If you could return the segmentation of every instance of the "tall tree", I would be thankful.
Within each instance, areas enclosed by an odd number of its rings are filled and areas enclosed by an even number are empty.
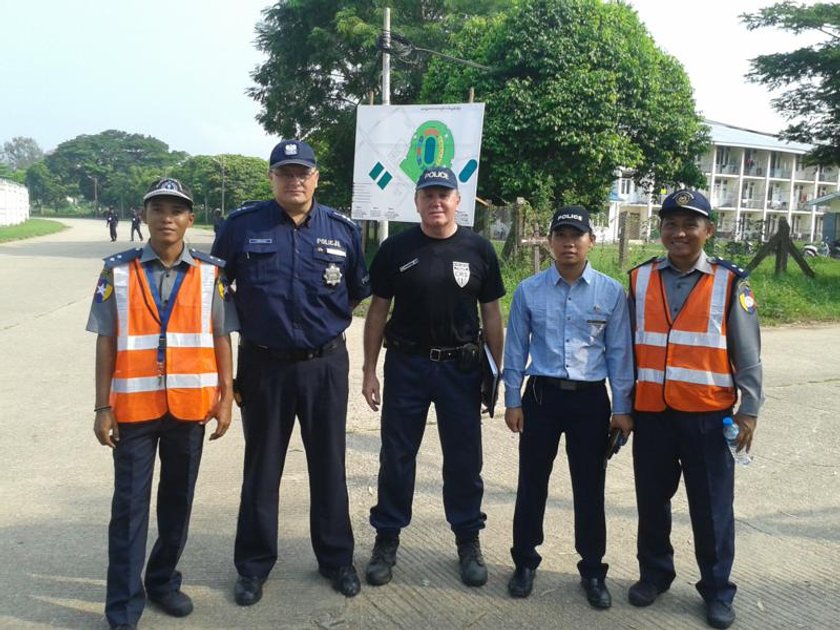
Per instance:
[[[475,87],[477,100],[486,102],[480,189],[507,199],[524,196],[544,211],[550,203],[582,203],[593,209],[605,208],[617,168],[632,169],[637,182],[649,186],[678,182],[695,186],[704,180],[694,161],[707,145],[707,131],[696,111],[689,80],[677,60],[659,50],[632,8],[622,3],[607,3],[600,0],[518,0],[507,12],[491,18],[473,17],[450,43],[450,53],[494,68],[494,73],[434,60],[425,80],[422,98],[428,101],[461,102],[469,87]]]
[[[32,202],[39,207],[49,206],[54,207],[60,207],[67,204],[65,188],[57,177],[51,173],[44,162],[40,161],[30,166],[26,172],[25,180]]]
[[[460,28],[466,16],[495,12],[508,3],[504,0],[283,0],[264,10],[263,20],[257,27],[257,48],[267,54],[267,59],[252,75],[256,85],[247,92],[263,107],[257,118],[266,130],[284,137],[303,138],[320,148],[318,155],[322,175],[319,198],[339,207],[349,207],[354,147],[355,107],[365,101],[370,90],[380,99],[381,55],[376,45],[382,29],[384,7],[392,7],[392,32],[411,44],[398,44],[401,60],[392,64],[390,101],[395,104],[417,103],[428,62],[427,54],[411,54],[415,46],[438,51],[452,32]]]
[[[774,4],[752,14],[743,14],[741,18],[749,30],[773,27],[799,34],[807,32],[821,34],[824,38],[814,45],[803,47],[791,52],[761,55],[751,60],[751,70],[746,77],[750,80],[784,92],[772,101],[774,108],[791,123],[780,135],[788,140],[819,145],[808,156],[818,164],[840,164],[840,3],[799,3],[786,1]]]
[[[190,187],[196,204],[211,209],[224,207],[225,211],[239,207],[246,201],[271,198],[271,189],[268,179],[268,162],[264,159],[233,154],[226,154],[215,156],[205,155],[190,157],[172,171],[173,175]],[[222,169],[224,169],[224,204],[222,200]]]
[[[137,191],[137,185],[129,183],[133,176],[137,180],[136,169],[152,171],[161,177],[188,156],[182,152],[170,152],[167,144],[153,137],[116,130],[109,130],[93,135],[81,135],[60,144],[45,160],[48,169],[71,191],[78,191],[89,200],[97,198],[100,204],[122,207],[133,204],[133,196]]]
[[[3,148],[0,152],[0,162],[4,163],[14,170],[24,170],[39,160],[43,158],[44,154],[37,142],[32,138],[19,136],[11,139],[3,144]]]

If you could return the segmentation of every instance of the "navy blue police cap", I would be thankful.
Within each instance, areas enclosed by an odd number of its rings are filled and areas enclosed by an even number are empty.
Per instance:
[[[159,179],[152,183],[143,198],[144,205],[149,200],[158,197],[174,197],[186,201],[191,209],[193,206],[193,201],[190,189],[184,185],[177,179],[167,177]]]
[[[458,190],[457,179],[453,171],[449,168],[441,166],[436,166],[424,170],[421,174],[416,184],[416,190],[420,190],[426,188],[436,186],[451,189]]]
[[[698,192],[685,189],[681,189],[672,193],[665,198],[659,211],[659,216],[661,217],[669,213],[681,210],[688,210],[709,218],[712,210],[709,202],[704,195]]]
[[[295,164],[305,166],[312,168],[317,168],[317,164],[314,151],[311,146],[304,142],[296,140],[284,140],[277,144],[273,149],[270,155],[269,164],[271,169],[290,164]]]

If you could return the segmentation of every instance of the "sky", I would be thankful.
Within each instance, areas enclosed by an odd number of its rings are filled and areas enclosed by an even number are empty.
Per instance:
[[[94,134],[109,129],[151,135],[191,155],[233,153],[266,158],[278,138],[266,134],[256,121],[260,106],[244,93],[253,83],[249,75],[265,58],[254,46],[255,26],[269,0],[16,0],[0,0],[0,143],[17,136],[33,137],[46,152],[81,134]],[[775,134],[786,122],[772,110],[767,89],[744,81],[750,59],[760,54],[790,50],[809,43],[809,39],[770,29],[748,32],[737,16],[772,4],[774,0],[629,0],[659,47],[679,59],[694,86],[698,111],[708,119]],[[398,29],[399,17],[392,14],[392,21]]]

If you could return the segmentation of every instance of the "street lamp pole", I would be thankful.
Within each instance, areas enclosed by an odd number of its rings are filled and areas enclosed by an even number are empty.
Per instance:
[[[221,207],[223,215],[225,214],[225,184],[226,182],[225,167],[223,158],[218,159],[216,158],[210,158],[214,161],[220,165],[221,171]]]
[[[87,177],[93,181],[94,185],[94,194],[95,210],[95,214],[98,213],[99,208],[98,205],[98,177],[94,175],[87,175]]]

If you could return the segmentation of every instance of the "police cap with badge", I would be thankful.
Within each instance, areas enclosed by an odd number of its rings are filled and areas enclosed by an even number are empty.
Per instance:
[[[593,228],[589,213],[584,207],[577,205],[560,207],[556,210],[552,217],[549,228],[549,234],[558,229],[564,226],[568,226],[585,233],[591,233]]]
[[[178,199],[186,202],[191,210],[193,206],[193,199],[190,189],[184,185],[177,179],[167,177],[159,179],[152,183],[143,198],[144,206],[149,200],[160,197],[166,197]]]
[[[711,218],[712,209],[710,204],[706,197],[699,192],[686,189],[681,189],[670,194],[664,199],[659,212],[659,216],[663,217],[668,214],[678,211],[685,210],[699,214],[707,218]]]
[[[304,142],[296,140],[286,140],[279,143],[274,147],[270,155],[269,162],[269,169],[273,170],[282,166],[295,164],[296,165],[306,166],[313,169],[317,168],[317,164],[315,154],[311,146]]]

